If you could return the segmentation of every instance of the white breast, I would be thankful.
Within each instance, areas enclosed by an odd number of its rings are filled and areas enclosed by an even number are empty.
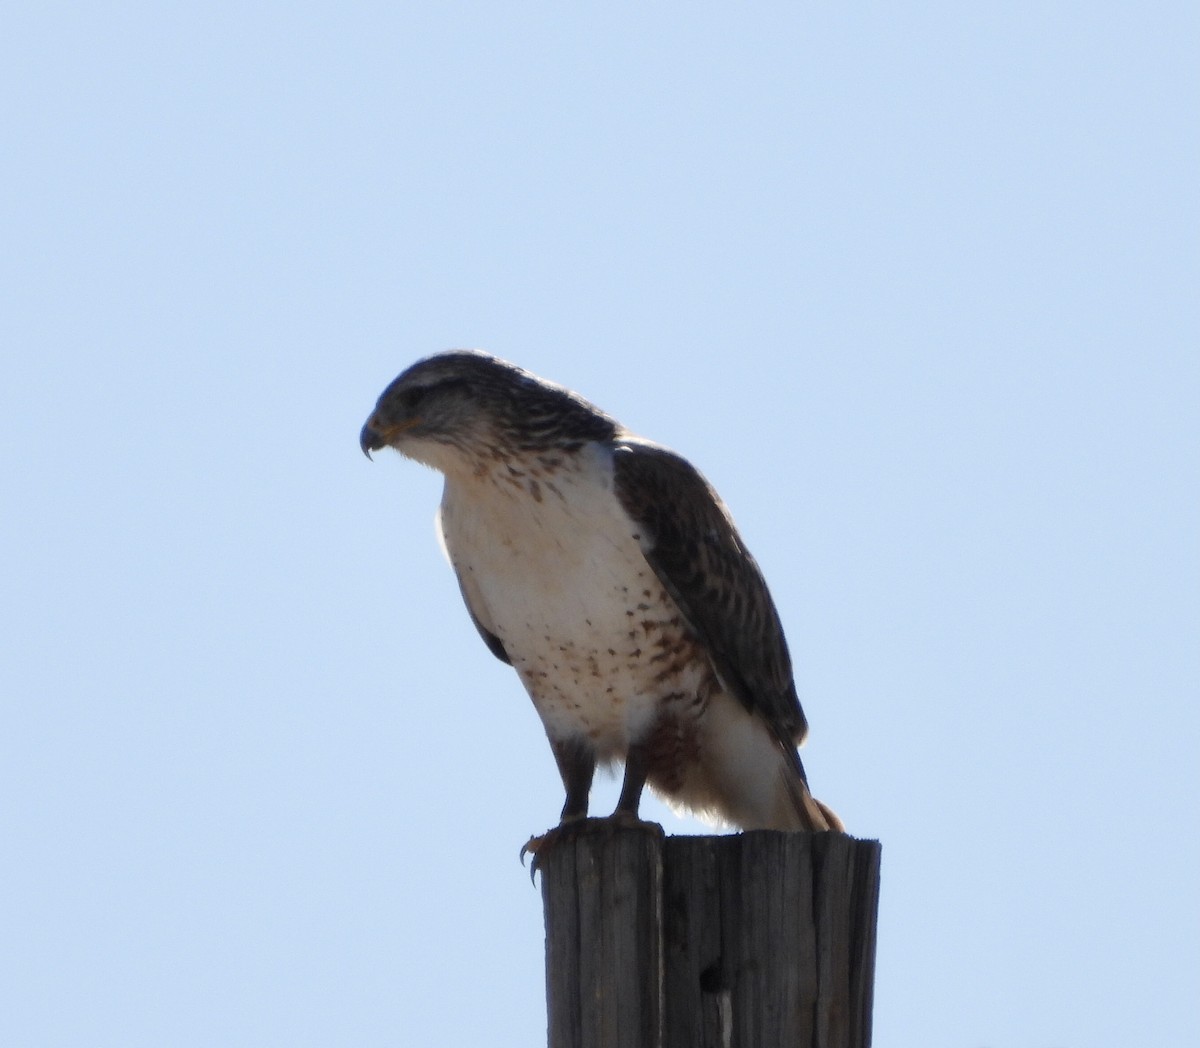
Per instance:
[[[591,445],[551,472],[512,474],[504,464],[484,476],[448,476],[439,519],[443,540],[473,611],[485,627],[499,637],[533,699],[552,739],[587,737],[601,760],[622,758],[631,738],[638,739],[651,726],[663,694],[698,684],[703,667],[664,672],[683,638],[680,616],[639,549],[636,526],[613,495],[611,450]]]

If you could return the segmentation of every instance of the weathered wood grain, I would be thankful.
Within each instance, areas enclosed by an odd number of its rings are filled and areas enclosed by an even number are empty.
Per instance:
[[[856,840],[845,835],[754,831],[733,836],[665,838],[647,828],[624,828],[599,819],[584,832],[564,839],[540,857],[546,925],[549,1048],[866,1048],[870,1045],[880,854],[879,842]]]
[[[554,843],[537,861],[542,883],[546,931],[548,1042],[554,1048],[660,1048],[662,1041],[661,885],[663,831],[652,824],[625,828],[610,820],[589,820],[584,827]]]

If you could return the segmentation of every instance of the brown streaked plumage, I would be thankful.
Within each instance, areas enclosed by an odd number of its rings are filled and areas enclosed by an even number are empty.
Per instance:
[[[796,748],[807,734],[783,631],[764,579],[717,494],[686,460],[666,448],[636,436],[576,394],[484,353],[457,350],[418,361],[385,389],[359,437],[364,453],[390,446],[446,475],[438,524],[471,618],[492,653],[515,668],[542,718],[566,789],[563,821],[584,817],[596,763],[623,762],[626,772],[616,814],[634,817],[644,783],[672,804],[741,828],[841,830],[837,816],[811,796]]]

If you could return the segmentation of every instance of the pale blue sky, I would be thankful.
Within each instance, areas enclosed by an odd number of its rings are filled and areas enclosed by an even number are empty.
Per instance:
[[[432,536],[439,479],[391,454],[364,461],[356,434],[380,389],[413,359],[443,348],[478,345],[578,389],[631,426],[691,456],[725,496],[769,578],[788,633],[812,733],[804,755],[817,794],[884,850],[875,1043],[890,1048],[1117,1048],[1198,1043],[1200,713],[1200,17],[1194,4],[826,5],[160,4],[28,4],[6,13],[0,40],[0,336],[8,363],[0,394],[3,471],[0,709],[0,1043],[9,1048],[538,1044],[544,1035],[540,898],[516,859],[520,843],[555,820],[562,791],[537,720],[515,677],[479,643]]]

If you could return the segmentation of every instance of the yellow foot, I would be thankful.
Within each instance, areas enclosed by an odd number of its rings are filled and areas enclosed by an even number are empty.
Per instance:
[[[527,855],[531,857],[530,868],[531,883],[539,867],[539,858],[565,839],[581,831],[586,824],[597,820],[590,820],[583,817],[576,817],[561,822],[541,835],[532,836],[520,849],[520,859],[523,866]]]
[[[619,829],[645,828],[661,834],[663,830],[659,824],[641,820],[636,814],[618,811],[606,818],[577,818],[566,820],[543,834],[531,837],[520,849],[520,858],[523,865],[527,855],[531,857],[530,868],[531,882],[539,869],[541,859],[552,849],[571,839],[582,835],[613,831]]]

